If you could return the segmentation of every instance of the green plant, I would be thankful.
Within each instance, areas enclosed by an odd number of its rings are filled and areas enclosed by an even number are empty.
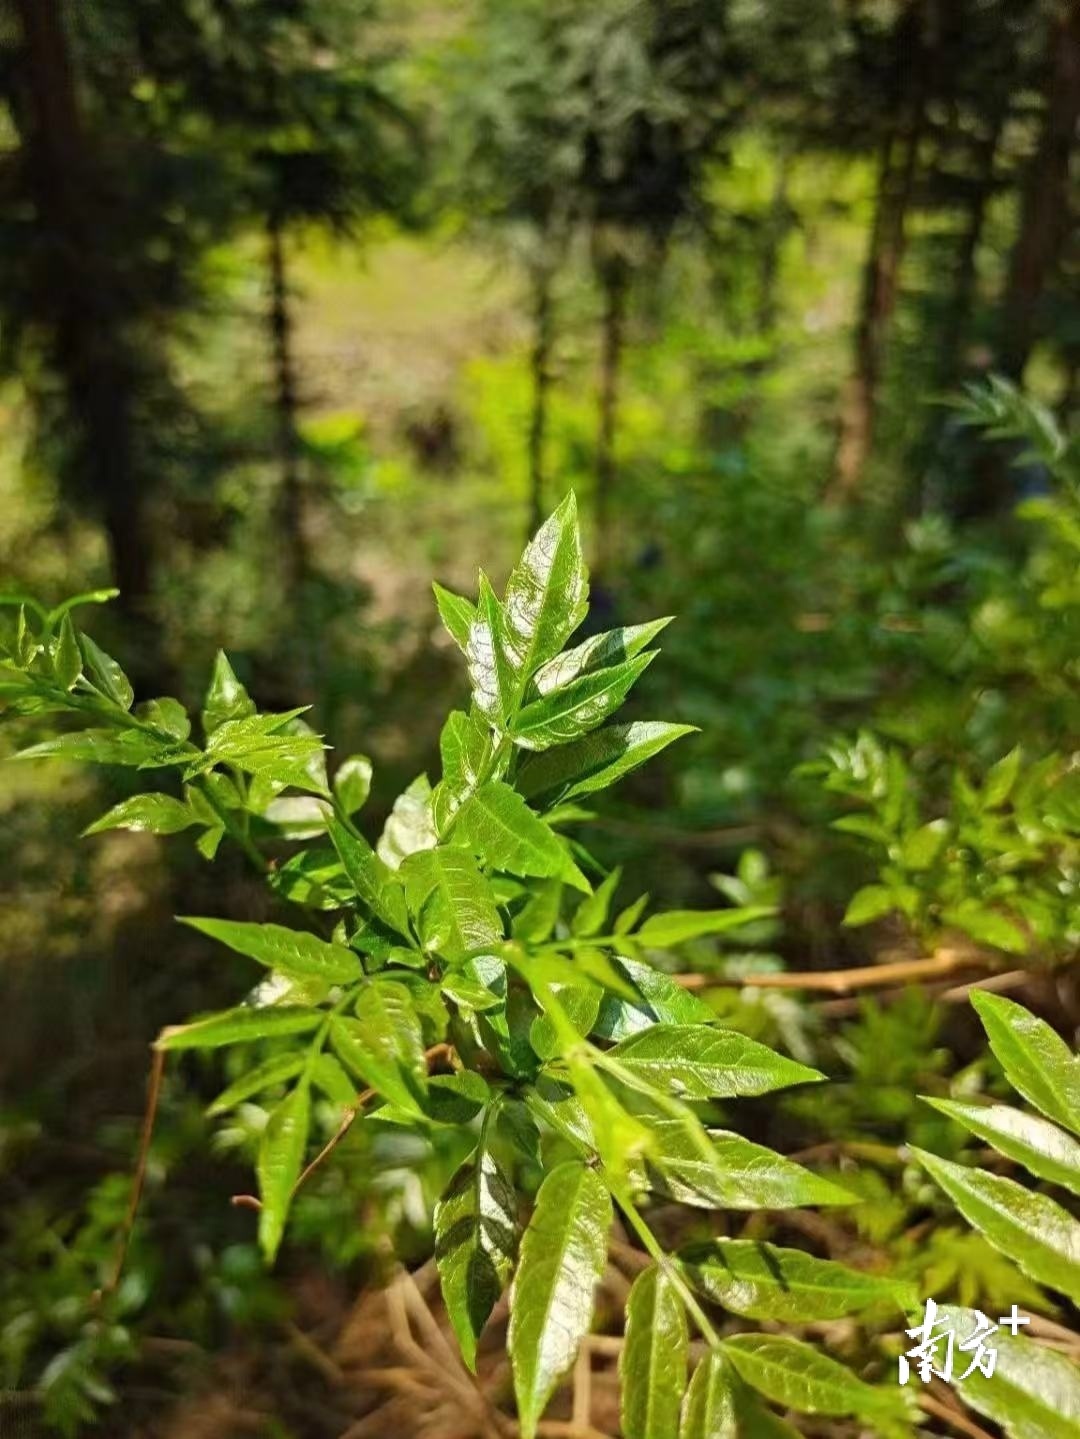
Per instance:
[[[121,667],[71,622],[72,602],[50,612],[31,602],[19,609],[0,669],[0,695],[16,715],[71,714],[85,725],[22,750],[22,759],[61,758],[172,772],[181,787],[124,799],[89,830],[123,827],[168,834],[191,828],[208,859],[228,835],[263,873],[278,896],[308,911],[309,929],[199,917],[185,922],[270,972],[240,1006],[164,1030],[156,1044],[159,1065],[167,1054],[242,1045],[251,1061],[212,1106],[223,1113],[261,1094],[266,1118],[258,1151],[259,1239],[268,1261],[279,1251],[293,1195],[350,1123],[458,1131],[467,1155],[435,1210],[436,1255],[447,1309],[469,1365],[495,1303],[511,1280],[509,1346],[521,1432],[529,1438],[587,1332],[616,1207],[651,1259],[630,1293],[622,1362],[624,1434],[633,1439],[676,1433],[703,1439],[738,1421],[757,1432],[792,1433],[754,1398],[813,1413],[857,1416],[884,1437],[909,1432],[906,1394],[868,1382],[806,1342],[777,1332],[720,1334],[709,1312],[715,1305],[741,1320],[826,1320],[909,1297],[897,1282],[789,1250],[724,1238],[669,1255],[642,1213],[650,1193],[698,1209],[752,1210],[847,1203],[851,1196],[830,1181],[719,1124],[714,1103],[820,1080],[821,1074],[715,1022],[713,1012],[650,963],[650,953],[748,925],[772,912],[767,905],[645,915],[645,899],[614,911],[618,870],[591,883],[597,864],[566,827],[587,816],[586,801],[688,731],[685,725],[657,722],[607,723],[656,653],[648,648],[665,620],[600,634],[564,648],[587,612],[587,582],[572,494],[526,547],[500,599],[483,573],[476,604],[436,586],[438,612],[467,659],[472,705],[449,715],[441,736],[442,777],[434,787],[421,775],[399,798],[375,847],[354,820],[368,795],[370,764],[353,756],[328,777],[323,743],[296,711],[261,715],[221,654],[202,711],[203,744],[175,698],[137,705]],[[316,1091],[338,1104],[342,1122],[307,1169]],[[707,1350],[686,1388],[690,1320]],[[298,843],[290,858],[267,857],[266,847]],[[541,1176],[524,1233],[517,1221]]]
[[[977,991],[972,996],[994,1054],[1011,1084],[1038,1114],[1001,1104],[930,1098],[926,1101],[1012,1165],[1022,1168],[1038,1183],[1068,1193],[1073,1201],[1080,1190],[1080,1060],[1054,1030],[1022,1006],[999,995]],[[913,1147],[913,1155],[964,1216],[994,1246],[1037,1282],[1080,1303],[1080,1222],[1052,1197],[980,1164],[965,1166]],[[1060,1439],[1080,1433],[1080,1369],[1065,1357],[1016,1336],[1002,1339],[1003,1364],[991,1380],[978,1372],[959,1384],[964,1398],[974,1409],[1000,1424],[1013,1439]],[[949,1317],[965,1334],[972,1324],[959,1310]]]
[[[873,735],[864,731],[854,741],[834,743],[823,761],[804,766],[804,771],[823,774],[825,789],[855,801],[863,811],[842,816],[832,826],[865,842],[878,859],[878,878],[853,894],[843,922],[857,927],[899,911],[919,938],[930,946],[957,929],[981,945],[1050,960],[1073,952],[1080,934],[1080,908],[1075,874],[1080,832],[1077,821],[1078,776],[1072,759],[1052,753],[1025,767],[1019,747],[1000,758],[977,783],[958,766],[950,770],[947,797],[936,797],[898,746],[885,746]]]

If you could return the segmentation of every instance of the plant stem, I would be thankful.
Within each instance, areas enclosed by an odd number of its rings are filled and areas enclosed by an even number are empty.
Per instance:
[[[647,1252],[670,1280],[706,1342],[712,1347],[717,1347],[720,1342],[718,1334],[680,1271],[677,1263],[667,1253],[651,1231],[627,1192],[625,1185],[614,1182],[607,1176],[608,1186],[622,1211]]]

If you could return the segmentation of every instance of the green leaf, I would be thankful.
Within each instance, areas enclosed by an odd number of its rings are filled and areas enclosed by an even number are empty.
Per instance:
[[[594,732],[574,744],[532,756],[525,761],[517,776],[517,788],[527,798],[542,795],[567,800],[603,790],[634,770],[682,736],[697,732],[694,726],[653,721],[610,726]]]
[[[621,663],[640,654],[671,621],[671,616],[644,624],[621,628],[591,636],[575,648],[563,652],[542,666],[533,677],[533,687],[542,696],[547,695],[565,686],[580,675]]]
[[[691,1113],[683,1118],[655,1117],[648,1122],[653,1143],[646,1158],[646,1182],[649,1188],[694,1208],[748,1211],[851,1204],[853,1196],[828,1180],[765,1147],[732,1132],[711,1129],[705,1136],[706,1144],[700,1143],[704,1131]]]
[[[130,709],[134,699],[134,692],[129,680],[117,662],[97,645],[90,636],[83,634],[80,638],[83,653],[90,676],[101,693],[126,713]]]
[[[654,650],[619,664],[584,674],[563,688],[524,706],[511,725],[510,732],[516,745],[529,750],[542,751],[578,740],[599,726],[622,704],[633,685],[655,657]]]
[[[20,751],[12,757],[19,760],[55,759],[139,768],[161,766],[171,762],[172,752],[162,741],[149,734],[134,730],[117,732],[107,729],[88,729],[57,736]]]
[[[581,985],[569,986],[552,984],[549,991],[577,1034],[582,1037],[588,1034],[595,1024],[600,1005],[601,991],[598,987]],[[562,1049],[557,1027],[546,1012],[537,1018],[530,1028],[530,1042],[537,1055],[546,1062],[558,1056]]]
[[[513,918],[512,925],[513,937],[528,943],[538,944],[550,938],[558,922],[562,905],[563,885],[560,880],[536,881],[530,888],[526,902]]]
[[[776,906],[753,905],[726,909],[673,911],[650,916],[634,937],[644,944],[659,948],[671,947],[701,937],[731,932],[758,920],[776,914]]]
[[[722,1350],[743,1380],[775,1403],[804,1413],[857,1416],[871,1421],[892,1419],[901,1422],[906,1418],[906,1405],[900,1392],[871,1386],[854,1376],[847,1368],[801,1341],[783,1336],[763,1334],[740,1334],[723,1341]]]
[[[742,1439],[736,1405],[736,1377],[724,1356],[716,1350],[709,1350],[695,1368],[684,1402],[678,1439]]]
[[[369,798],[373,772],[372,761],[365,755],[352,755],[345,759],[337,768],[333,781],[333,788],[335,796],[345,814],[351,816],[361,809]]]
[[[452,592],[435,582],[433,588],[439,614],[445,628],[463,652],[467,653],[471,626],[476,620],[477,609],[469,600]]]
[[[699,1025],[656,1024],[617,1043],[607,1056],[641,1083],[659,1092],[689,1099],[759,1095],[770,1091],[825,1078],[820,1073],[783,1056],[736,1031],[714,1029]]]
[[[330,1028],[332,1045],[341,1061],[360,1078],[366,1086],[375,1090],[391,1104],[419,1116],[423,1116],[426,1075],[421,1024],[407,988],[403,984],[392,981],[375,980],[363,989],[357,1002],[355,1020],[341,1015],[332,1017]]]
[[[519,699],[526,682],[541,665],[559,653],[568,637],[586,616],[588,597],[588,578],[582,554],[575,495],[571,491],[530,541],[508,579],[503,605],[503,639],[505,651],[517,679],[515,691]]]
[[[584,938],[594,936],[601,933],[607,921],[614,894],[621,879],[622,867],[615,867],[595,890],[593,894],[582,901],[575,913],[571,925],[571,931],[573,935]]]
[[[982,944],[1001,949],[1009,953],[1022,954],[1029,949],[1029,941],[1019,921],[996,909],[990,907],[973,898],[966,898],[942,911],[942,920],[947,924],[959,928]]]
[[[299,732],[286,728],[301,712],[293,711],[280,714],[256,715],[247,718],[223,721],[215,728],[207,741],[204,759],[193,764],[193,773],[217,763],[230,765],[256,778],[263,779],[282,788],[289,786],[321,795],[326,795],[326,785],[315,771],[322,759],[324,747],[320,738],[309,732]]]
[[[1022,1165],[1034,1175],[1067,1188],[1080,1196],[1080,1143],[1068,1133],[1040,1117],[1000,1104],[985,1105],[924,1097],[925,1101],[1009,1158]]]
[[[439,736],[443,779],[435,791],[434,804],[435,821],[440,833],[447,833],[454,816],[462,803],[481,784],[485,765],[490,757],[490,732],[487,725],[474,714],[456,710],[450,713]]]
[[[186,804],[165,794],[151,793],[132,797],[119,803],[83,831],[84,837],[114,829],[121,829],[165,835],[177,833],[197,823],[197,818]]]
[[[406,902],[403,886],[385,863],[359,835],[348,829],[334,815],[328,815],[327,824],[328,833],[354,892],[372,914],[402,936],[409,937]]]
[[[618,973],[631,984],[641,999],[640,1004],[634,1004],[616,995],[604,994],[594,1034],[616,1042],[659,1023],[686,1026],[712,1023],[715,1018],[712,1010],[698,997],[652,966],[620,956],[613,956],[611,962]]]
[[[301,1083],[272,1111],[261,1139],[257,1165],[259,1188],[262,1206],[259,1212],[259,1244],[267,1261],[272,1262],[280,1246],[293,1190],[302,1168],[310,1121],[310,1093],[306,1083]]]
[[[66,691],[70,691],[82,672],[83,660],[76,633],[69,615],[65,614],[58,633],[53,654],[53,670],[58,683]]]
[[[376,847],[378,855],[391,870],[396,870],[407,856],[421,851],[433,849],[438,842],[433,812],[431,786],[425,773],[415,778],[395,801]]]
[[[997,1332],[991,1341],[998,1354],[991,1379],[978,1370],[969,1377],[953,1381],[964,1402],[988,1419],[1001,1426],[1009,1439],[1075,1439],[1080,1432],[1080,1368],[1063,1355],[1020,1336]],[[942,1305],[938,1316],[952,1329],[961,1343],[975,1332],[979,1320],[973,1311]]]
[[[475,1153],[460,1167],[435,1209],[435,1255],[444,1301],[467,1367],[475,1373],[476,1349],[480,1334],[509,1279],[515,1255],[517,1234],[516,1197],[510,1175],[501,1167],[488,1139],[489,1119]]]
[[[171,697],[163,696],[143,702],[135,707],[135,713],[144,723],[151,726],[170,739],[180,742],[187,740],[191,731],[191,725],[186,709],[179,701]]]
[[[502,781],[492,780],[481,787],[462,805],[454,822],[453,842],[466,845],[477,853],[485,864],[515,875],[559,879],[588,894],[592,887],[573,861],[566,846],[544,821],[530,809],[520,795]]]
[[[198,918],[181,917],[181,922],[277,972],[296,980],[317,979],[333,984],[345,984],[358,980],[362,975],[357,955],[346,946],[325,941],[312,934],[276,925]]]
[[[481,572],[477,615],[470,628],[466,655],[474,702],[478,711],[498,729],[505,729],[514,706],[514,678],[504,651],[503,638],[504,617],[501,606],[486,576]]]
[[[272,1088],[293,1078],[303,1070],[307,1061],[307,1054],[291,1052],[275,1055],[249,1070],[219,1094],[206,1110],[207,1116],[214,1116],[225,1112],[265,1089]]]
[[[512,1288],[508,1342],[522,1439],[535,1439],[537,1424],[558,1383],[572,1366],[579,1346],[591,1324],[595,1289],[606,1264],[608,1234],[614,1216],[608,1191],[597,1172],[575,1161],[566,1161],[549,1173],[540,1188],[534,1212],[522,1240],[520,1261]]]
[[[875,921],[894,911],[899,906],[894,890],[887,885],[871,884],[862,887],[853,895],[847,907],[842,921],[845,926],[858,927]]]
[[[225,653],[218,650],[202,712],[203,731],[207,739],[225,722],[239,720],[256,715],[256,708],[247,691],[238,679]]]
[[[625,1439],[678,1439],[681,1402],[685,1391],[689,1344],[686,1320],[681,1300],[669,1275],[655,1265],[643,1271],[633,1283],[627,1303],[625,1335],[619,1363],[621,1386],[621,1431]]]
[[[493,1100],[492,1090],[481,1075],[468,1068],[458,1073],[433,1075],[428,1079],[426,1115],[434,1122],[459,1127],[472,1122]]]
[[[754,1241],[717,1239],[681,1250],[680,1257],[687,1277],[707,1300],[745,1318],[796,1323],[836,1319],[884,1301],[900,1306],[911,1298],[910,1286],[876,1275],[854,1270],[840,1264],[810,1256],[802,1251]]]
[[[447,847],[416,852],[405,860],[401,868],[408,906],[416,921],[424,949],[453,961],[489,947],[503,938],[503,928],[489,882],[484,878],[468,850]]]
[[[983,803],[987,809],[994,809],[1004,805],[1010,796],[1019,773],[1022,755],[1021,748],[1017,746],[990,767],[987,773],[982,792]]]
[[[270,1005],[263,1007],[240,1007],[216,1013],[187,1024],[164,1028],[155,1042],[156,1048],[170,1051],[197,1048],[213,1048],[284,1035],[305,1033],[315,1029],[323,1019],[322,1013],[314,1009]]]
[[[923,825],[908,834],[904,839],[901,854],[903,866],[910,871],[921,872],[931,867],[939,857],[949,838],[950,828],[948,821],[941,818]]]
[[[981,1170],[965,1167],[911,1146],[911,1153],[955,1203],[961,1214],[1026,1275],[1080,1301],[1080,1224],[1048,1197],[1028,1190],[1013,1181]]]
[[[1017,1003],[984,990],[974,990],[972,1000],[985,1029],[993,1052],[1013,1087],[1047,1117],[1080,1134],[1080,1061],[1051,1027]]]
[[[311,1081],[334,1103],[344,1108],[352,1108],[357,1098],[356,1087],[339,1062],[328,1051],[317,1054],[311,1066]]]

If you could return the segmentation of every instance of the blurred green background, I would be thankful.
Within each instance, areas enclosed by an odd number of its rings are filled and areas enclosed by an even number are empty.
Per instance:
[[[589,843],[664,903],[707,903],[716,871],[740,894],[783,896],[783,922],[761,936],[754,962],[832,968],[922,940],[901,924],[841,928],[848,897],[875,869],[851,837],[826,828],[836,806],[805,770],[833,736],[868,726],[903,748],[932,805],[957,765],[979,774],[1020,740],[1034,757],[1076,742],[1077,519],[1043,510],[1061,492],[1052,461],[1080,406],[1080,255],[1076,231],[1080,10],[1055,0],[385,0],[0,0],[0,569],[4,590],[44,599],[115,584],[120,600],[83,620],[150,694],[170,691],[195,705],[220,646],[264,709],[307,703],[338,752],[372,756],[374,820],[436,755],[439,725],[465,681],[431,602],[431,578],[471,593],[479,563],[501,581],[535,519],[575,487],[587,525],[598,626],[676,615],[632,708],[702,727],[602,808]],[[105,1324],[90,1303],[125,1207],[150,1039],[163,1022],[234,999],[241,976],[170,919],[175,911],[266,917],[269,901],[229,855],[212,870],[180,844],[127,833],[77,839],[124,782],[39,764],[0,769],[0,1364],[0,1433],[350,1435],[353,1415],[324,1372],[365,1280],[384,1273],[390,1239],[407,1260],[430,1253],[428,1199],[456,1157],[356,1137],[304,1199],[280,1274],[261,1272],[248,1213],[231,1207],[260,1118],[214,1134],[201,1109],[222,1076],[212,1064],[169,1076],[142,1223],[116,1311]],[[1025,390],[1035,444],[990,436],[945,401],[994,374]],[[805,1049],[818,1021],[780,1002],[748,1022]],[[1001,387],[979,402],[989,425],[1012,429],[1014,391]],[[0,739],[7,753],[47,732],[25,719]]]

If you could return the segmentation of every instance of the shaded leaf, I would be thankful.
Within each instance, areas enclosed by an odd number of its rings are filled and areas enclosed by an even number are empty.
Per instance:
[[[963,1400],[983,1416],[1002,1426],[1009,1439],[1075,1439],[1080,1432],[1080,1368],[1065,1356],[1025,1338],[998,1331],[991,1340],[998,1356],[991,1379],[978,1370],[968,1378],[953,1381]],[[979,1321],[973,1311],[942,1305],[938,1314],[954,1331],[961,1342],[974,1332]]]
[[[485,1129],[475,1153],[460,1167],[435,1209],[435,1255],[444,1301],[467,1367],[475,1372],[476,1349],[480,1334],[508,1281],[516,1252],[516,1197],[510,1176],[501,1168]]]
[[[249,1070],[220,1093],[207,1109],[207,1115],[212,1116],[223,1113],[263,1090],[274,1087],[298,1075],[303,1069],[307,1061],[306,1053],[293,1052],[275,1055]]]
[[[90,677],[100,692],[125,712],[131,709],[134,698],[134,692],[129,680],[118,663],[95,643],[90,636],[84,634],[80,636],[82,650]]]
[[[408,937],[409,932],[406,901],[403,887],[386,864],[371,848],[367,841],[347,828],[335,816],[329,815],[327,822],[328,833],[345,873],[357,896],[374,916],[399,934]]]
[[[640,1003],[633,1003],[617,995],[605,993],[594,1031],[598,1036],[614,1041],[620,1040],[658,1023],[686,1026],[711,1023],[716,1019],[713,1011],[698,997],[652,966],[621,956],[613,956],[612,964],[624,979],[629,982],[640,999]]]

